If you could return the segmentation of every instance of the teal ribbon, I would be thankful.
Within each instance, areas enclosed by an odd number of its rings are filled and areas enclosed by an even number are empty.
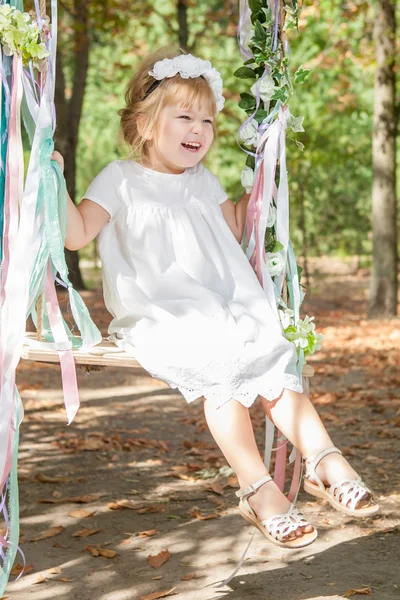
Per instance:
[[[4,219],[4,205],[5,191],[6,169],[6,162],[8,142],[8,124],[9,108],[3,83],[1,81],[1,110],[0,133],[1,157],[0,180],[0,261],[2,260],[3,252],[3,241]],[[2,56],[5,63],[8,57]],[[4,70],[4,63],[3,67]]]
[[[81,338],[74,336],[63,319],[64,326],[73,348],[88,347],[101,343],[102,335],[93,322],[87,309],[81,297],[73,288],[68,276],[68,268],[65,258],[64,245],[67,223],[67,191],[64,177],[58,162],[50,160],[54,147],[52,128],[48,126],[42,130],[42,138],[39,148],[39,163],[41,176],[38,194],[37,211],[44,211],[44,221],[40,233],[42,241],[35,266],[31,277],[30,288],[34,293],[30,296],[34,298],[29,310],[36,325],[37,315],[34,307],[37,297],[42,293],[48,257],[50,256],[54,275],[58,273],[68,291],[72,315],[81,334]],[[44,338],[54,342],[48,322],[46,307],[44,303],[42,334]]]
[[[18,406],[20,402],[20,398],[17,388],[15,387],[14,397],[15,401],[14,419],[15,427],[15,431],[12,446],[12,466],[8,478],[8,499],[9,533],[8,540],[10,544],[5,551],[5,559],[0,570],[0,597],[2,596],[8,582],[10,572],[14,562],[18,548],[19,536],[19,502],[18,485],[17,470],[18,456],[19,434],[19,425]]]

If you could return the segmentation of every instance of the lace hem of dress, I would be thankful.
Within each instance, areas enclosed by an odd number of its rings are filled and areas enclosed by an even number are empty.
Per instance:
[[[213,402],[218,408],[233,398],[246,407],[250,407],[259,395],[271,401],[279,397],[283,389],[286,388],[299,393],[303,393],[303,387],[299,377],[286,373],[279,384],[272,386],[265,386],[258,381],[251,385],[247,381],[246,390],[234,389],[227,390],[223,385],[215,386],[211,389],[194,390],[180,386],[175,386],[182,394],[187,402],[190,403],[201,397],[203,397]]]

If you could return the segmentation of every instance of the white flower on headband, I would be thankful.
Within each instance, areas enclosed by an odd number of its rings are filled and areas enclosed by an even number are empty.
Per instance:
[[[195,57],[190,54],[186,55],[182,54],[171,59],[167,58],[155,63],[152,70],[147,73],[157,80],[161,80],[165,78],[169,78],[178,74],[185,79],[203,76],[209,84],[213,92],[216,103],[216,110],[217,114],[223,109],[225,99],[222,94],[222,79],[219,72],[213,67],[210,62]]]

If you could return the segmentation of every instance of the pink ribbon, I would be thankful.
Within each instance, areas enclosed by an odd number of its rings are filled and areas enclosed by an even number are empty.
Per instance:
[[[4,206],[3,254],[2,271],[2,279],[0,299],[0,305],[3,310],[6,297],[6,287],[9,270],[10,258],[10,248],[18,232],[19,204],[22,193],[22,181],[21,164],[23,165],[22,145],[20,131],[20,110],[22,98],[22,60],[14,55],[12,75],[13,81],[10,105],[10,111],[6,168],[6,174]],[[10,424],[8,441],[4,440],[8,445],[4,465],[0,471],[1,489],[2,489],[10,471],[12,463],[12,444],[15,431],[12,414],[14,403],[14,396],[10,391],[11,397],[7,397],[8,391],[14,388],[15,372],[8,376],[6,360],[12,350],[0,344],[0,377],[3,399],[2,407],[4,421]],[[6,381],[10,382],[10,386],[5,386]]]
[[[302,457],[299,451],[296,448],[296,455],[293,475],[290,489],[288,495],[288,500],[291,502],[295,501],[299,490],[300,485],[301,473],[301,467]]]
[[[247,238],[249,242],[254,228],[256,243],[255,249],[252,254],[252,255],[249,259],[252,266],[256,273],[261,285],[263,284],[262,277],[261,268],[254,268],[260,262],[256,260],[259,253],[258,233],[259,219],[263,196],[264,178],[264,172],[261,164],[257,172],[255,182],[250,197],[248,205],[246,226],[247,228]]]
[[[71,344],[65,330],[54,284],[51,262],[49,259],[44,289],[46,304],[50,326],[55,343],[59,346],[58,352],[60,361],[64,399],[68,422],[69,425],[75,416],[79,406],[79,397],[76,373],[75,363],[71,348]]]
[[[12,76],[13,80],[10,109],[7,155],[6,164],[6,175],[4,207],[3,255],[2,272],[1,307],[5,299],[5,285],[8,273],[10,257],[10,246],[12,239],[18,232],[19,204],[21,187],[20,160],[20,152],[18,131],[20,122],[20,109],[23,89],[22,82],[22,63],[20,58],[14,55]]]
[[[274,475],[274,481],[282,492],[283,492],[285,484],[286,470],[287,443],[287,441],[278,429],[278,443],[279,445],[276,452],[276,457]]]

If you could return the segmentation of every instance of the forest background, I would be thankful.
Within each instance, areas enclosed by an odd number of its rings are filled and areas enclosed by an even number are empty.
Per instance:
[[[221,73],[224,82],[225,108],[218,120],[218,139],[209,155],[208,164],[234,201],[241,195],[240,173],[246,158],[236,142],[236,132],[247,115],[238,107],[241,92],[247,91],[252,82],[237,79],[232,73],[243,64],[236,38],[239,17],[237,0],[159,0],[155,2],[118,0],[78,2],[65,0],[59,3],[60,32],[57,58],[56,101],[58,125],[55,138],[56,146],[64,155],[66,163],[65,172],[70,196],[79,202],[90,182],[105,165],[114,159],[127,157],[129,151],[119,132],[118,109],[123,107],[125,86],[141,58],[156,48],[172,43],[211,62]],[[312,70],[303,85],[298,85],[289,106],[294,116],[303,115],[305,132],[296,136],[304,145],[304,151],[288,139],[288,164],[291,198],[291,239],[301,264],[307,268],[306,257],[324,255],[359,256],[359,267],[371,266],[373,229],[371,193],[373,181],[372,152],[375,58],[373,38],[374,20],[382,2],[319,0],[304,3],[298,30],[289,32],[291,72],[301,66]],[[67,251],[76,286],[81,286],[78,257]],[[80,252],[82,258],[96,259],[95,245]],[[397,130],[398,110],[391,128]]]

